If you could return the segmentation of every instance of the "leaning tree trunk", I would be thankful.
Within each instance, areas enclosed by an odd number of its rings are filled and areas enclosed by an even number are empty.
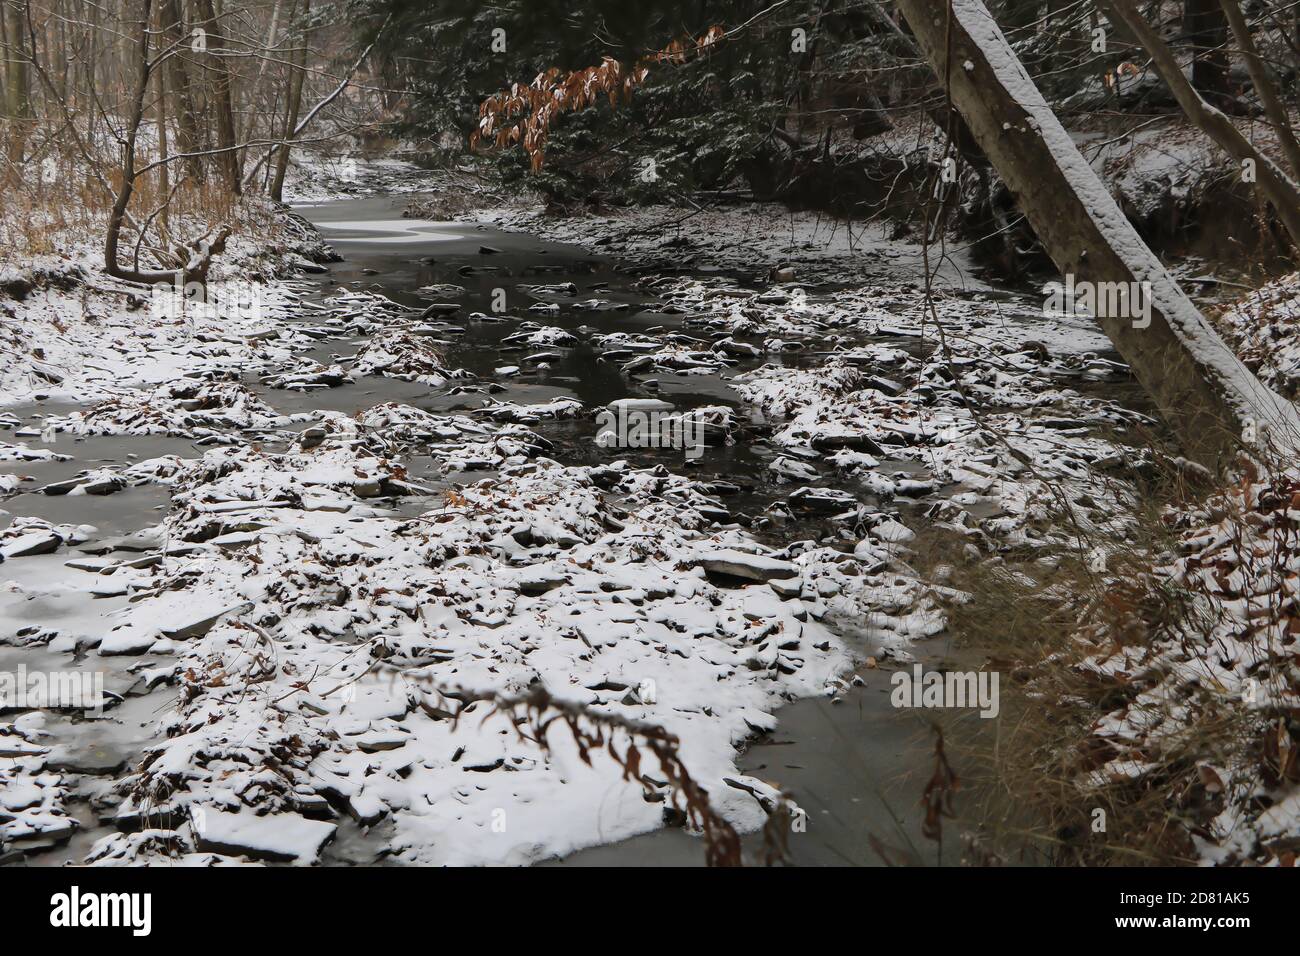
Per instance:
[[[1300,177],[1300,146],[1291,125],[1285,104],[1281,101],[1273,80],[1255,43],[1248,25],[1237,0],[1220,0],[1223,9],[1243,56],[1253,85],[1268,118],[1272,122],[1282,150],[1287,159],[1293,177]]]
[[[1300,447],[1300,412],[1260,383],[1219,338],[1138,235],[1042,97],[981,0],[951,0],[948,8],[931,0],[896,0],[920,45],[979,144],[1005,182],[1059,270],[1079,281],[1136,284],[1150,289],[1150,324],[1136,323],[1124,315],[1098,314],[1101,326],[1161,410],[1188,456],[1210,466],[1222,463],[1253,435],[1288,448]]]

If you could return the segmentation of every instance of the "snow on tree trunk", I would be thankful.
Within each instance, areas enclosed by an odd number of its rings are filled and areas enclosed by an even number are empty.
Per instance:
[[[1042,97],[981,0],[951,0],[951,8],[931,0],[896,0],[920,45],[976,139],[1006,183],[1056,266],[1078,286],[1116,283],[1144,292],[1149,309],[1136,318],[1133,306],[1111,309],[1104,301],[1093,311],[1107,335],[1161,410],[1188,455],[1206,464],[1219,464],[1244,445],[1263,443],[1288,450],[1300,447],[1300,411],[1258,381],[1223,342],[1138,235]]]

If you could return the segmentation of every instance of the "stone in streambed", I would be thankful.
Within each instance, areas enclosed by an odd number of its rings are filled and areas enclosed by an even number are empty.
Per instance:
[[[834,434],[830,435],[815,435],[811,438],[809,443],[813,449],[823,452],[844,449],[863,451],[873,455],[883,457],[886,453],[879,443],[869,436],[864,434]]]
[[[162,534],[153,529],[147,529],[127,536],[113,537],[89,543],[78,548],[80,552],[93,555],[101,555],[116,551],[124,551],[141,552],[152,551],[164,546],[165,542]]]
[[[726,549],[697,556],[694,561],[707,571],[760,582],[766,582],[776,578],[792,578],[798,573],[794,564],[788,561],[731,549]]]
[[[774,578],[767,581],[769,587],[782,599],[790,599],[799,597],[803,589],[803,581],[801,577],[793,577],[789,578]]]
[[[856,504],[857,500],[851,493],[831,488],[801,487],[789,495],[788,502],[793,506],[804,510],[830,512],[843,510]]]
[[[312,274],[322,274],[328,271],[327,267],[311,260],[299,254],[292,253],[286,257],[286,262],[293,267],[304,272]]]
[[[292,813],[257,815],[251,810],[244,808],[232,813],[204,807],[202,812],[195,812],[192,817],[197,847],[200,851],[243,856],[266,861],[308,864],[315,862],[324,846],[334,837],[337,827],[334,823],[311,819]]]
[[[115,493],[126,488],[127,482],[119,476],[111,475],[101,475],[93,477],[80,477],[47,484],[40,489],[41,493],[53,496],[70,494],[76,491],[84,494],[101,496]]]
[[[129,655],[143,653],[149,650],[157,640],[157,633],[146,629],[126,625],[117,628],[107,634],[99,643],[97,653],[102,656]]]
[[[164,628],[160,631],[164,637],[174,640],[187,640],[204,635],[225,615],[233,613],[242,613],[253,609],[253,605],[247,601],[223,609],[213,614],[208,614],[191,620],[171,628]]]
[[[47,759],[47,769],[58,772],[62,772],[95,775],[114,775],[126,766],[126,760],[123,754],[114,748],[103,744],[93,744],[84,748],[72,749],[61,747],[55,749]]]
[[[64,539],[56,533],[43,531],[37,531],[22,535],[0,549],[0,558],[8,559],[12,558],[36,556],[53,553],[64,543]]]

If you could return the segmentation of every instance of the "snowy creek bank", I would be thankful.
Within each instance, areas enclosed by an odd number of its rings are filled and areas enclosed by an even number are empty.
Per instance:
[[[403,219],[396,199],[373,197],[300,208],[344,258],[276,286],[270,322],[168,338],[164,356],[129,355],[147,373],[0,409],[0,582],[0,670],[96,670],[110,699],[101,715],[54,707],[17,707],[0,715],[0,858],[12,862],[179,862],[630,863],[701,861],[700,841],[682,830],[670,786],[648,755],[633,776],[599,752],[588,763],[560,729],[540,748],[474,695],[544,689],[555,698],[675,733],[684,763],[728,822],[753,835],[784,790],[807,821],[789,842],[794,863],[870,863],[869,833],[931,861],[915,807],[933,762],[924,722],[889,705],[888,665],[948,660],[944,606],[959,600],[943,562],[918,562],[917,535],[944,534],[955,562],[1027,553],[1047,562],[1076,545],[1078,529],[1123,537],[1121,507],[1148,458],[1143,435],[1154,426],[1102,336],[1082,317],[1043,315],[1041,304],[947,273],[927,324],[895,248],[868,257],[866,274],[848,275],[839,259],[783,250],[780,221],[721,261],[682,255],[683,243],[597,255],[578,243],[485,225]],[[601,411],[624,423],[654,413],[702,441],[694,456],[619,432],[599,443]]]

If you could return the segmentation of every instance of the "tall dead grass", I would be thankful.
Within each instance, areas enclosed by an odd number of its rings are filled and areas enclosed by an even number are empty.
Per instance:
[[[1176,556],[1189,554],[1188,533],[1207,518],[1238,529],[1261,524],[1260,512],[1288,505],[1240,495],[1241,484],[1209,484],[1171,466],[1144,488],[1133,516],[1136,535],[1104,543],[1109,556],[1102,572],[1078,555],[1061,555],[1058,565],[971,563],[957,569],[951,583],[971,594],[970,602],[952,610],[951,629],[960,646],[986,654],[1001,676],[1001,716],[992,730],[965,718],[949,721],[949,748],[966,781],[967,800],[957,810],[971,862],[1059,865],[1189,865],[1199,860],[1195,836],[1215,841],[1210,824],[1223,812],[1235,782],[1222,768],[1245,768],[1265,781],[1284,782],[1297,769],[1284,758],[1296,749],[1289,731],[1281,745],[1269,746],[1287,715],[1245,706],[1207,677],[1169,680],[1170,651],[1195,673],[1198,661],[1217,653],[1213,634],[1221,633],[1230,611],[1204,589],[1165,571]],[[1284,600],[1241,627],[1240,639],[1248,643],[1295,612]],[[1110,734],[1117,713],[1132,727],[1159,727],[1159,734],[1139,735],[1133,747]],[[1136,665],[1113,670],[1095,665],[1123,649]],[[1281,661],[1260,667],[1261,680],[1276,678],[1288,665]],[[1174,695],[1148,694],[1152,688],[1173,686]],[[1115,771],[1132,764],[1131,776]]]
[[[109,215],[121,178],[119,147],[110,142],[95,145],[89,161],[65,130],[26,126],[19,129],[11,126],[2,130],[4,162],[0,183],[5,199],[0,205],[0,260],[22,261],[33,257],[96,251],[102,246]],[[161,168],[137,177],[122,240],[122,255],[131,257],[131,265],[168,269],[179,266],[177,246],[214,231],[221,225],[264,228],[260,197],[242,199],[231,194],[217,174],[190,175],[181,163],[169,163],[165,176]],[[156,160],[156,152],[146,143],[137,149],[138,167]]]

